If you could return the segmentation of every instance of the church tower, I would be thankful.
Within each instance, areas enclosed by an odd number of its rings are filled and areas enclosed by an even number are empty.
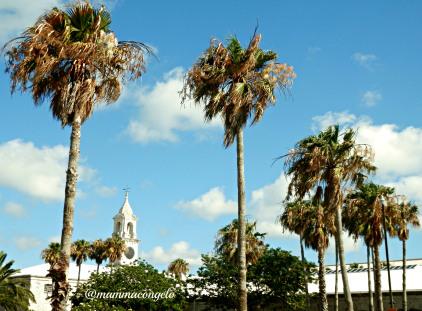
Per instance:
[[[121,259],[116,263],[121,264],[130,264],[138,259],[138,250],[139,240],[137,239],[136,228],[137,217],[134,215],[128,200],[128,191],[126,190],[124,203],[117,214],[113,217],[114,223],[113,235],[117,235],[123,239],[126,245],[126,250]]]

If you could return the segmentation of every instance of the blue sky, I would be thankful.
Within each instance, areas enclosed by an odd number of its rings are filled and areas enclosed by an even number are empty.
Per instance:
[[[422,200],[422,140],[421,53],[422,3],[417,1],[355,1],[350,3],[335,1],[269,1],[265,7],[253,1],[216,1],[204,3],[197,1],[146,2],[119,0],[106,3],[111,9],[113,31],[120,40],[138,40],[153,46],[159,59],[149,59],[147,72],[140,80],[125,87],[123,96],[115,105],[98,108],[82,128],[81,155],[81,175],[75,215],[74,238],[91,240],[111,236],[112,219],[124,201],[123,187],[131,187],[129,199],[138,220],[141,255],[161,269],[176,257],[186,258],[194,267],[200,262],[200,254],[211,252],[216,232],[236,215],[236,165],[234,148],[223,149],[221,123],[203,124],[201,110],[188,103],[182,108],[178,96],[184,73],[207,47],[211,38],[225,39],[234,34],[246,45],[257,23],[263,36],[261,48],[277,51],[280,61],[294,66],[297,76],[289,96],[279,95],[275,106],[269,108],[261,122],[245,130],[245,164],[248,216],[258,221],[258,230],[268,233],[267,242],[272,246],[279,246],[299,255],[298,238],[283,233],[275,221],[280,212],[287,183],[281,161],[271,165],[274,158],[285,153],[299,140],[332,123],[359,128],[358,141],[374,146],[376,166],[380,169],[373,181],[397,187],[397,192],[420,204]],[[1,106],[0,143],[0,247],[21,267],[41,263],[40,251],[60,236],[63,205],[64,182],[70,131],[52,119],[48,104],[35,108],[28,93],[10,95],[8,76],[3,73],[0,77]],[[0,2],[0,42],[17,35],[47,8],[65,3],[58,0],[17,0]],[[364,261],[366,252],[362,245],[346,239],[347,259],[351,262]],[[417,241],[422,238],[422,230],[412,230],[408,251],[409,259],[422,257]],[[392,259],[401,259],[400,243],[391,240]],[[333,263],[333,252],[328,252],[326,262]],[[315,261],[314,251],[307,250],[307,256]]]

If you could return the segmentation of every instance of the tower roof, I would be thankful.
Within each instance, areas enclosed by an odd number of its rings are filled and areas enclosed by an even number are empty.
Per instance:
[[[125,199],[123,204],[119,211],[119,213],[127,215],[133,215],[133,212],[129,203],[128,196],[128,191],[126,191],[125,195]]]

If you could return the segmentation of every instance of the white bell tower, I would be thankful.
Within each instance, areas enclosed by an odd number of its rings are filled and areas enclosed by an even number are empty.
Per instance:
[[[130,264],[138,259],[138,252],[139,240],[137,239],[136,228],[137,217],[134,215],[128,200],[128,191],[126,188],[125,199],[123,204],[118,213],[113,217],[114,225],[113,234],[118,236],[122,238],[126,245],[126,250],[119,261],[116,262],[119,264]]]

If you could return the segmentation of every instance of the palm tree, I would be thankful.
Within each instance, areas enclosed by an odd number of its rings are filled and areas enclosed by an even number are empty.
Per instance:
[[[324,187],[324,208],[335,216],[335,241],[338,248],[343,284],[343,290],[346,301],[346,310],[350,311],[354,310],[347,274],[343,243],[341,209],[343,199],[342,188],[363,182],[365,177],[364,173],[368,173],[376,169],[372,164],[372,155],[371,148],[366,145],[360,145],[355,143],[355,132],[350,128],[341,133],[338,125],[335,126],[331,126],[317,135],[310,136],[298,142],[295,146],[285,157],[286,174],[291,177],[288,189],[288,197],[294,194],[298,198],[304,198],[310,191],[319,186]]]
[[[105,241],[106,247],[106,253],[110,263],[111,267],[111,272],[113,267],[113,266],[116,262],[116,261],[120,260],[126,249],[126,246],[124,240],[120,237],[116,235],[114,235],[110,238],[109,238]]]
[[[295,233],[295,234],[299,235],[300,248],[301,256],[302,263],[306,263],[304,252],[303,239],[303,235],[308,219],[304,216],[307,209],[307,205],[301,200],[296,200],[292,202],[284,202],[284,210],[282,214],[278,217],[278,221],[281,225],[283,230],[288,230]],[[305,291],[308,310],[310,307],[310,300],[308,288],[308,283],[306,280]]]
[[[247,300],[246,277],[247,272],[245,239],[246,225],[245,215],[246,209],[244,167],[244,156],[243,129],[247,124],[249,117],[253,115],[252,124],[256,123],[261,119],[268,104],[275,102],[275,89],[279,87],[286,90],[295,76],[293,69],[285,64],[276,63],[277,54],[272,51],[263,51],[259,46],[261,35],[255,33],[247,48],[243,48],[237,38],[232,37],[226,46],[221,42],[212,39],[209,47],[187,73],[182,92],[182,103],[188,98],[192,98],[196,104],[204,103],[205,120],[209,121],[220,115],[223,119],[225,131],[224,144],[226,148],[233,144],[235,138],[237,142],[237,175],[239,236],[238,234],[239,262],[239,311],[247,310]]]
[[[379,248],[382,243],[385,234],[383,224],[382,200],[391,201],[394,192],[393,188],[371,183],[366,183],[361,185],[346,196],[347,207],[343,209],[343,217],[345,227],[356,240],[363,236],[366,245],[372,248],[374,252],[375,309],[375,311],[383,311],[383,306],[381,284],[381,266],[379,252]],[[390,224],[393,217],[388,217],[391,215],[385,215],[385,218]]]
[[[103,261],[107,259],[108,258],[107,253],[107,247],[106,243],[102,240],[98,239],[93,242],[92,243],[90,247],[89,255],[88,255],[91,260],[95,260],[95,261],[97,265],[97,273],[99,273],[99,268]]]
[[[20,271],[12,268],[14,262],[13,260],[6,262],[7,253],[0,251],[0,309],[7,311],[12,311],[29,310],[30,301],[35,303],[35,299],[33,294],[29,288],[29,283],[25,280],[14,276]]]
[[[306,200],[307,201],[296,200],[291,204],[287,204],[285,209],[280,218],[283,227],[292,232],[297,232],[297,228],[291,225],[295,222],[289,219],[301,218],[300,222],[302,223],[304,229],[301,232],[305,246],[317,251],[318,255],[318,261],[319,267],[318,271],[319,291],[319,305],[321,311],[328,311],[328,305],[326,293],[325,270],[325,251],[329,244],[329,236],[332,232],[333,228],[333,219],[332,215],[325,213],[323,207],[319,202],[319,197],[321,193],[318,191],[313,200],[314,201]]]
[[[41,258],[47,263],[51,266],[59,260],[61,256],[61,247],[60,243],[55,242],[51,242],[46,249],[42,250],[41,254]]]
[[[239,226],[236,218],[230,224],[222,228],[218,231],[217,238],[215,242],[215,249],[216,253],[222,255],[235,264],[238,258],[238,230]],[[264,240],[265,234],[256,231],[256,222],[246,222],[246,229],[245,239],[246,249],[246,265],[255,264],[265,251],[266,247]]]
[[[168,269],[168,272],[176,276],[176,278],[180,279],[183,277],[181,276],[186,276],[189,270],[189,264],[184,260],[180,258],[173,260],[169,265],[167,271]]]
[[[99,9],[93,8],[89,2],[78,2],[64,11],[55,7],[39,18],[35,24],[27,29],[18,37],[7,43],[4,47],[6,58],[6,71],[10,74],[12,94],[18,89],[23,92],[30,91],[36,106],[48,100],[53,117],[61,121],[62,127],[69,125],[72,129],[70,139],[68,167],[66,177],[61,245],[65,257],[69,260],[72,240],[74,207],[76,194],[77,172],[80,149],[81,126],[91,115],[96,104],[101,102],[112,103],[119,98],[121,91],[121,82],[130,79],[137,79],[144,71],[144,53],[151,50],[143,44],[131,41],[119,42],[110,30],[111,18],[103,6]],[[68,266],[65,270],[66,279],[63,284],[67,283]],[[65,308],[65,300],[61,308]]]
[[[79,286],[80,278],[81,267],[82,263],[86,261],[90,252],[91,248],[91,244],[89,242],[82,239],[83,240],[78,240],[73,243],[72,242],[71,253],[71,257],[73,261],[76,261],[76,265],[78,266],[78,272],[77,287]]]
[[[407,301],[406,278],[406,242],[409,238],[409,234],[408,223],[414,227],[420,227],[420,224],[418,216],[419,214],[418,207],[410,202],[403,202],[398,205],[397,221],[396,226],[396,233],[398,237],[402,243],[402,250],[403,260],[402,266],[403,272],[402,279],[403,292],[402,307],[403,311],[407,311]]]

